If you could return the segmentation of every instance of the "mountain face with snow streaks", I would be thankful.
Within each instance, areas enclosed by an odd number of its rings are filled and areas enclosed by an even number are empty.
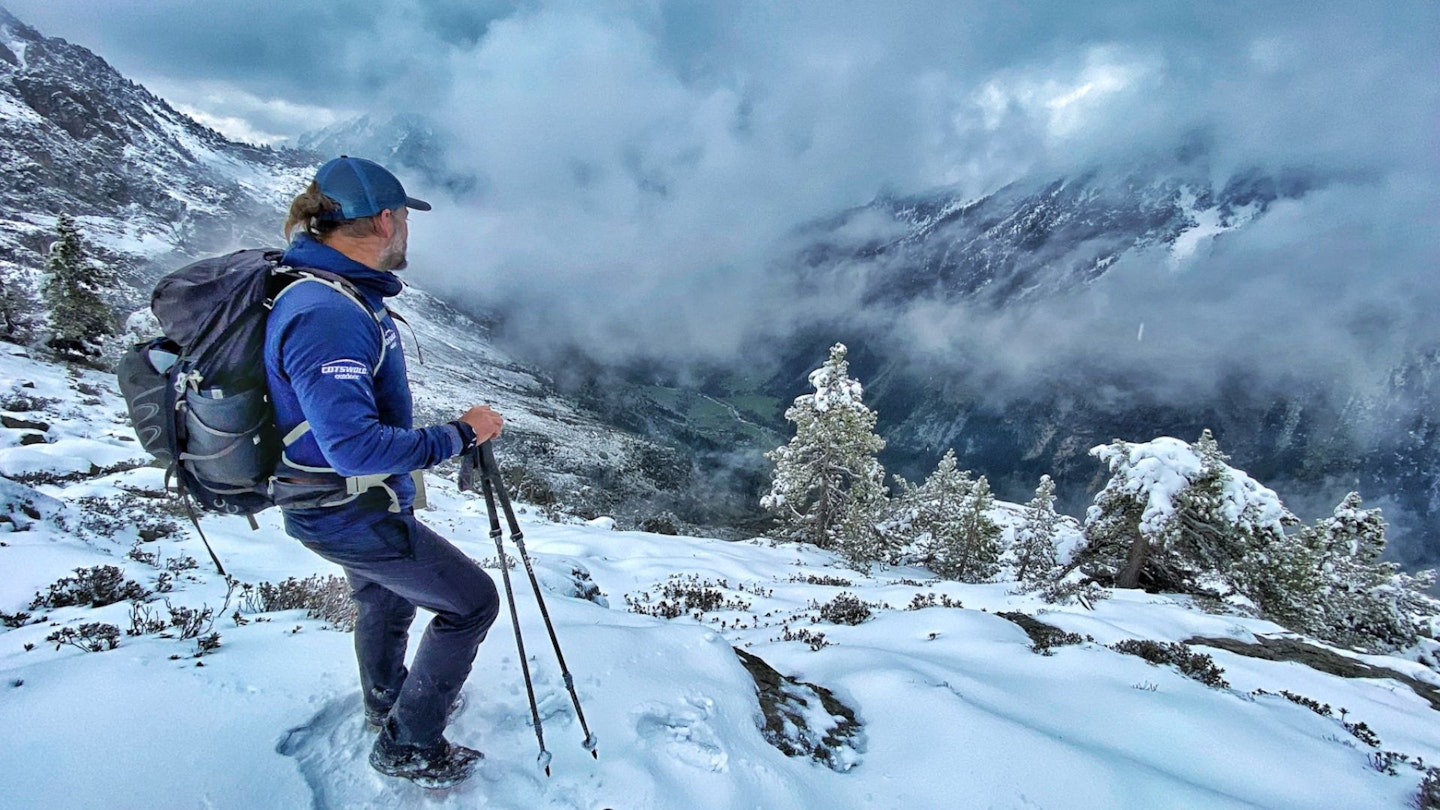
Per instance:
[[[1117,344],[1086,346],[1096,333],[1095,301],[1106,302],[1106,316],[1123,318],[1127,284],[1192,296],[1203,284],[1239,286],[1251,280],[1233,264],[1218,272],[1209,266],[1231,240],[1284,206],[1293,207],[1347,179],[1304,168],[1246,169],[1216,180],[1202,153],[1181,160],[1154,161],[1126,171],[1095,169],[1057,180],[1017,182],[975,199],[946,189],[910,196],[887,196],[800,229],[787,264],[802,289],[856,288],[858,309],[815,314],[790,345],[766,389],[777,396],[802,389],[804,374],[837,338],[853,348],[856,369],[879,416],[887,467],[911,479],[926,474],[949,446],[1011,499],[1021,499],[1044,473],[1055,477],[1065,509],[1079,511],[1098,482],[1086,449],[1114,438],[1168,435],[1192,439],[1210,427],[1228,452],[1312,514],[1322,514],[1352,488],[1385,504],[1401,558],[1412,564],[1440,560],[1440,537],[1427,527],[1436,511],[1440,449],[1430,425],[1440,398],[1432,347],[1406,336],[1396,341],[1383,321],[1362,324],[1359,340],[1389,345],[1360,376],[1318,366],[1285,368],[1279,359],[1251,356],[1242,343],[1225,356],[1194,328],[1194,350],[1216,365],[1196,373],[1178,393],[1156,382],[1180,380],[1181,354],[1159,368],[1138,348],[1130,359],[1111,353]],[[1032,346],[1068,329],[1067,316],[1086,325],[1048,366]],[[1131,346],[1143,345],[1146,325],[1142,317],[1130,324]],[[1187,317],[1183,296],[1164,308],[1172,318]],[[1012,369],[1011,356],[1036,365],[1028,373]],[[1242,317],[1265,317],[1259,301]],[[1323,313],[1291,312],[1291,317],[1324,317]],[[1309,283],[1298,270],[1291,283]]]
[[[5,283],[38,289],[57,214],[75,217],[93,259],[104,263],[122,283],[112,293],[120,317],[149,306],[149,290],[159,276],[201,256],[282,242],[279,227],[291,198],[305,187],[322,157],[313,151],[278,149],[236,143],[190,119],[86,49],[39,33],[0,7],[0,203],[0,275]],[[414,331],[406,331],[419,422],[447,422],[469,402],[488,402],[507,416],[507,445],[529,497],[543,505],[589,514],[660,511],[654,504],[688,480],[689,463],[673,451],[609,426],[558,392],[545,376],[493,346],[488,325],[413,287],[394,301]],[[376,129],[362,144],[375,145],[400,130],[393,155],[413,161],[427,153],[413,121],[401,120]],[[355,127],[316,141],[317,148],[356,140]]]
[[[234,143],[182,114],[144,88],[126,79],[93,52],[60,39],[46,37],[0,8],[0,156],[6,180],[0,190],[0,261],[34,267],[47,242],[53,217],[63,212],[77,218],[101,256],[137,280],[147,261],[177,250],[194,257],[277,238],[274,213],[299,189],[316,156]]]

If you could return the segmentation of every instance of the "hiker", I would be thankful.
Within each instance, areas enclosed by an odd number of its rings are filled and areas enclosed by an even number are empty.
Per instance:
[[[282,264],[338,273],[358,291],[359,299],[328,283],[291,284],[276,300],[265,331],[265,365],[279,432],[290,440],[273,479],[274,498],[283,511],[286,531],[312,551],[343,567],[359,610],[354,635],[367,722],[380,730],[369,763],[383,774],[408,778],[428,787],[445,787],[468,777],[481,753],[447,741],[443,733],[482,640],[497,617],[499,602],[494,582],[474,561],[414,517],[419,472],[500,435],[503,419],[494,409],[478,404],[447,424],[413,428],[412,400],[401,342],[384,300],[403,289],[396,272],[405,268],[408,210],[430,211],[430,204],[408,196],[396,176],[372,161],[343,156],[323,164],[308,189],[293,200],[284,231],[290,242]],[[418,606],[435,612],[408,671],[404,665],[408,632]]]

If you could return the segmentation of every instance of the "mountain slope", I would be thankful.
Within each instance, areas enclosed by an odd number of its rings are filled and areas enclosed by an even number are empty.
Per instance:
[[[55,214],[66,213],[76,217],[100,254],[129,280],[138,279],[147,259],[172,258],[171,251],[197,256],[274,239],[275,214],[302,185],[315,159],[311,154],[237,144],[181,114],[142,87],[124,78],[99,56],[63,40],[45,37],[0,7],[0,162],[6,179],[0,189],[0,261],[9,267],[38,267]]]
[[[305,186],[321,158],[313,152],[271,149],[235,143],[189,119],[82,47],[40,34],[0,8],[0,165],[5,168],[0,194],[0,275],[5,283],[36,291],[57,214],[75,215],[90,252],[119,277],[111,299],[121,320],[148,305],[149,290],[158,276],[203,255],[279,242],[278,226],[292,196]],[[556,507],[593,515],[603,510],[635,520],[660,510],[688,480],[690,464],[677,453],[608,426],[557,391],[542,375],[493,347],[487,327],[420,289],[411,289],[394,302],[408,318],[419,341],[407,340],[419,421],[446,422],[471,403],[488,402],[502,411],[510,424],[507,439],[511,452],[524,462],[523,482],[534,497]],[[151,334],[141,317],[135,335]]]
[[[1016,183],[974,200],[945,189],[922,195],[888,197],[803,228],[794,237],[798,247],[781,262],[805,294],[821,301],[828,290],[856,290],[853,307],[805,317],[764,390],[781,398],[803,389],[805,375],[836,339],[848,344],[887,443],[887,467],[911,479],[926,475],[948,447],[956,448],[964,464],[988,476],[1004,496],[1021,500],[1043,473],[1055,477],[1066,510],[1082,510],[1100,472],[1084,452],[1113,438],[1195,437],[1208,426],[1241,465],[1277,487],[1305,518],[1323,515],[1352,488],[1385,507],[1399,558],[1416,565],[1440,561],[1440,536],[1433,528],[1440,453],[1428,418],[1440,404],[1432,347],[1420,333],[1399,332],[1403,302],[1377,303],[1357,270],[1333,261],[1345,284],[1333,284],[1287,242],[1242,241],[1256,229],[1305,235],[1304,206],[1317,197],[1365,186],[1366,180],[1301,169],[1247,169],[1216,181],[1202,156],[1191,161],[1156,161],[1128,170],[1098,169],[1051,181]],[[1380,279],[1388,269],[1363,240],[1353,250]],[[1345,298],[1365,303],[1347,310]]]
[[[600,757],[590,758],[522,567],[511,572],[554,775],[544,777],[508,621],[503,618],[483,645],[450,736],[487,753],[475,779],[448,792],[431,793],[371,771],[350,640],[334,603],[310,615],[295,602],[266,605],[261,584],[337,575],[339,571],[283,535],[273,509],[252,532],[242,518],[205,517],[205,529],[237,582],[232,586],[210,570],[195,532],[160,498],[162,471],[142,465],[109,377],[0,354],[5,427],[0,427],[0,566],[0,691],[0,718],[15,743],[0,747],[1,807],[475,807],[672,809],[993,807],[1052,808],[1406,807],[1423,775],[1415,760],[1440,761],[1435,641],[1389,657],[1311,646],[1312,656],[1390,669],[1368,678],[1343,677],[1300,664],[1241,655],[1244,644],[1298,639],[1270,622],[1203,611],[1188,598],[1121,590],[1093,607],[1045,605],[1004,582],[971,586],[931,579],[922,568],[850,571],[834,554],[792,544],[733,542],[614,531],[609,521],[557,525],[523,505],[521,519],[539,582]],[[432,507],[423,517],[499,578],[500,570],[481,499],[431,474]],[[1223,670],[1212,685],[1107,646],[1130,639],[1182,642]],[[149,595],[102,605],[64,604],[80,573],[109,565]],[[79,648],[105,623],[116,627],[115,647]],[[782,686],[748,668],[734,648],[767,662]],[[991,516],[1013,531],[1018,507],[1000,503]],[[813,701],[774,713],[786,691]],[[1069,548],[1078,540],[1072,523],[1058,537]],[[821,688],[839,702],[819,708]]]

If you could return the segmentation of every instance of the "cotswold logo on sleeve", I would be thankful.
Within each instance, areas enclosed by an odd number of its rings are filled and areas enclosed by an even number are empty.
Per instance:
[[[357,379],[368,374],[368,368],[366,364],[360,361],[351,359],[341,359],[330,361],[322,365],[320,370],[322,375],[328,376],[336,380],[352,380]]]

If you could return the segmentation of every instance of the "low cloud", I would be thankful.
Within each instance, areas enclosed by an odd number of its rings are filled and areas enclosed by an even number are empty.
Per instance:
[[[458,163],[483,178],[483,196],[435,214],[439,240],[417,235],[426,280],[504,309],[522,340],[580,347],[602,359],[712,359],[852,302],[843,278],[817,298],[798,301],[776,264],[795,228],[869,201],[878,193],[942,187],[957,197],[980,196],[1020,177],[1056,177],[1092,165],[1129,166],[1186,148],[1205,151],[1215,183],[1245,169],[1296,166],[1332,178],[1330,189],[1276,207],[1249,228],[1214,239],[1182,272],[1166,271],[1167,257],[1137,255],[1080,299],[1013,314],[928,304],[899,314],[923,346],[926,332],[990,349],[1006,335],[1039,335],[1044,356],[1010,365],[1021,370],[1087,346],[1163,370],[1162,376],[1207,380],[1250,347],[1256,363],[1284,375],[1337,362],[1348,369],[1369,362],[1364,311],[1375,302],[1414,286],[1438,239],[1420,224],[1436,210],[1436,70],[1426,27],[1435,31],[1435,4],[1407,4],[1368,11],[1335,5],[1303,20],[1263,10],[1193,28],[1187,15],[1140,12],[1127,24],[1105,29],[1116,8],[1016,23],[979,6],[916,6],[909,15],[848,6],[823,23],[799,11],[742,4],[732,17],[688,7],[702,33],[683,40],[666,14],[546,6],[494,21],[472,46],[448,51],[446,99],[436,107]],[[949,50],[921,48],[948,37]]]
[[[536,354],[578,349],[602,360],[722,360],[853,305],[879,266],[856,265],[827,285],[793,286],[785,261],[796,229],[888,194],[940,188],[957,198],[976,198],[1020,178],[1051,179],[1097,165],[1126,168],[1184,151],[1203,153],[1213,183],[1245,170],[1293,167],[1328,178],[1325,188],[1276,206],[1251,225],[1204,242],[1190,259],[1135,253],[1080,295],[1006,313],[928,301],[899,311],[860,313],[895,323],[920,354],[964,358],[1018,386],[1083,354],[1152,374],[1155,394],[1176,397],[1211,384],[1238,361],[1280,386],[1296,376],[1365,375],[1405,341],[1431,340],[1440,188],[1440,50],[1440,3],[1351,3],[1204,5],[1125,0],[1025,9],[989,2],[836,3],[708,2],[294,2],[283,7],[247,0],[202,8],[185,0],[99,5],[78,0],[8,0],[13,12],[47,33],[70,37],[233,132],[281,140],[351,113],[424,113],[450,145],[447,163],[477,181],[470,195],[450,200],[442,189],[413,189],[437,201],[436,211],[414,221],[415,279],[507,316],[508,336]],[[873,216],[852,219],[851,228],[890,228]]]

